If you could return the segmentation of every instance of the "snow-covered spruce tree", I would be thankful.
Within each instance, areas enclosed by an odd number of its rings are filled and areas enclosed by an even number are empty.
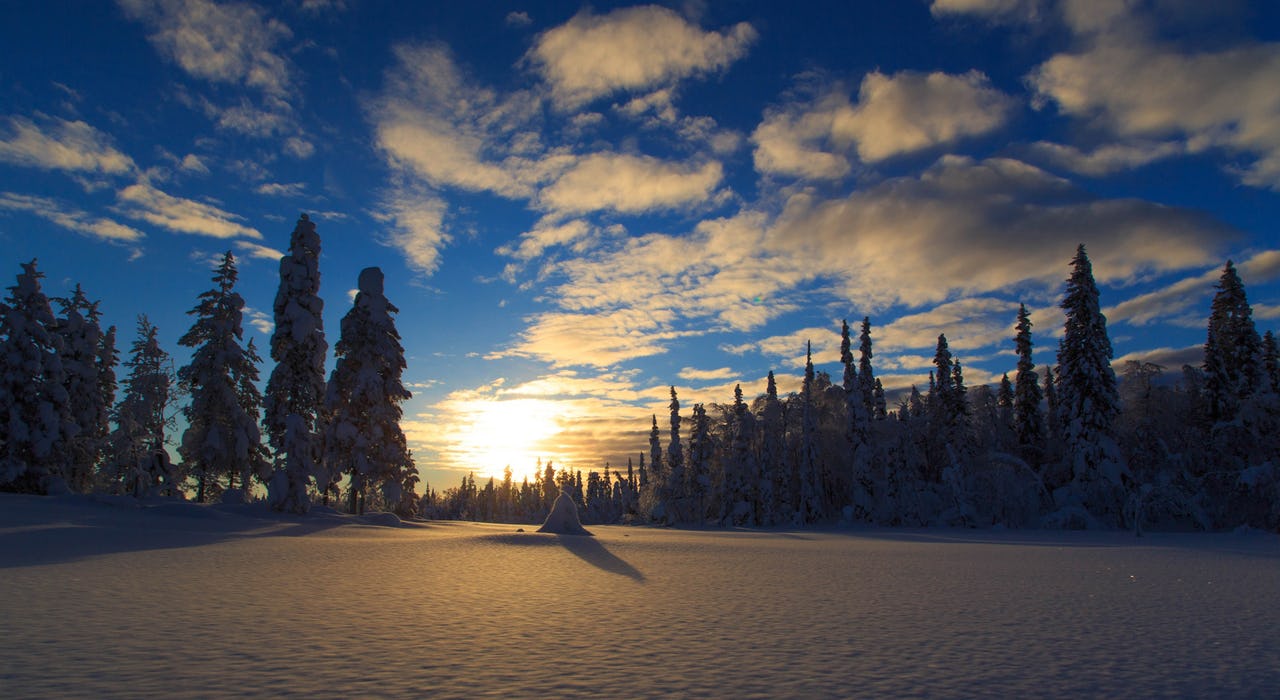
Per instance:
[[[321,467],[320,420],[325,398],[325,358],[328,348],[323,329],[323,301],[318,295],[320,283],[319,263],[320,241],[315,225],[306,214],[302,214],[291,236],[289,253],[280,260],[280,283],[274,303],[275,328],[271,339],[270,354],[275,363],[266,387],[263,422],[269,443],[275,455],[275,470],[268,490],[271,507],[276,510],[305,514],[310,508],[309,483]]]
[[[845,436],[850,454],[850,483],[849,504],[854,518],[864,520],[868,518],[873,506],[871,467],[871,422],[874,411],[874,384],[866,382],[859,374],[853,358],[848,323],[842,320],[841,341],[841,360],[843,367],[843,381],[844,403],[847,411]],[[867,332],[863,354],[866,359],[864,374],[870,375],[870,352],[869,323],[863,319]]]
[[[712,483],[710,472],[710,466],[715,451],[710,428],[710,420],[703,404],[699,403],[692,408],[691,425],[687,463],[688,481],[688,499],[691,505],[691,522],[699,524],[705,522]]]
[[[877,380],[873,377],[872,361],[873,357],[871,333],[871,325],[868,317],[864,317],[861,324],[860,334],[859,361],[857,374],[860,393],[867,414],[875,419],[883,419],[885,415],[883,396],[883,388],[880,389],[880,398],[877,404],[876,392]]]
[[[77,284],[71,297],[58,299],[62,314],[56,321],[55,330],[61,341],[63,366],[71,416],[77,427],[77,434],[68,444],[67,482],[72,491],[85,492],[92,490],[95,473],[103,457],[110,428],[110,410],[114,400],[114,351],[104,352],[104,341],[113,344],[114,332],[108,341],[99,324],[98,303],[89,301],[82,288]],[[111,389],[111,394],[103,393],[108,384]]]
[[[786,453],[784,408],[778,397],[775,376],[771,370],[767,377],[767,385],[764,404],[760,412],[760,474],[757,489],[761,524],[767,526],[782,523],[784,516],[784,504],[790,504],[789,478]]]
[[[666,486],[664,492],[664,500],[667,504],[667,521],[674,522],[688,518],[685,507],[686,483],[685,463],[680,432],[681,418],[679,412],[680,406],[675,388],[671,385],[670,390],[671,401],[669,405],[670,415],[670,439],[667,450]]]
[[[103,478],[111,492],[128,494],[139,498],[156,495],[181,496],[181,481],[165,447],[165,431],[172,422],[169,410],[174,402],[176,378],[169,355],[159,346],[157,329],[144,314],[138,317],[137,336],[123,365],[128,372],[122,383],[123,397],[111,413],[115,427],[109,438],[109,455],[103,470]]]
[[[42,276],[33,260],[21,265],[23,269],[4,304],[0,304],[0,437],[0,490],[45,494],[64,492],[67,488],[69,446],[78,433],[73,419],[62,360],[62,343],[55,331],[56,320],[40,282]]]
[[[1032,323],[1025,304],[1020,304],[1014,341],[1018,359],[1015,380],[1013,413],[1015,430],[1023,458],[1031,462],[1038,461],[1043,454],[1043,443],[1046,431],[1041,408],[1043,397],[1039,384],[1040,378],[1032,358],[1033,344],[1031,335]]]
[[[241,489],[241,498],[248,497],[250,476],[266,483],[270,467],[262,440],[258,412],[262,400],[255,383],[258,377],[256,352],[251,342],[247,347],[241,345],[244,300],[234,289],[238,276],[233,253],[226,251],[212,276],[213,288],[200,294],[198,303],[188,314],[196,317],[194,324],[178,341],[181,346],[194,348],[190,363],[178,370],[178,382],[190,396],[190,403],[183,409],[188,424],[179,449],[185,470],[196,480],[197,500],[204,502],[222,488],[219,479],[226,478],[226,489]]]
[[[760,521],[758,496],[756,492],[761,476],[753,447],[755,440],[755,421],[742,397],[741,385],[736,385],[733,405],[727,416],[729,422],[727,436],[730,441],[723,459],[723,490],[719,519],[724,525],[757,525]]]
[[[656,414],[652,414],[652,424],[649,439],[649,450],[650,462],[649,467],[646,471],[642,454],[641,459],[641,479],[642,485],[646,482],[662,482],[664,477],[662,475],[662,459],[661,434],[656,419]]]
[[[797,525],[815,522],[821,518],[822,511],[820,455],[818,445],[818,419],[814,384],[815,374],[812,360],[811,343],[807,343],[805,372],[801,398],[802,404],[802,420],[798,459],[796,465],[796,475],[793,481],[796,486],[793,523]]]
[[[1116,377],[1111,365],[1113,353],[1106,327],[1106,320],[1099,307],[1099,295],[1085,247],[1081,243],[1072,262],[1072,269],[1061,306],[1066,316],[1063,335],[1059,344],[1056,385],[1058,418],[1062,426],[1065,454],[1071,475],[1071,484],[1054,495],[1060,509],[1082,506],[1104,526],[1122,526],[1122,508],[1125,501],[1125,481],[1128,472],[1115,439],[1113,424],[1120,411]]]
[[[331,474],[349,474],[349,507],[352,513],[364,513],[369,486],[380,486],[386,503],[399,504],[407,472],[415,470],[400,423],[402,412],[400,404],[412,397],[401,381],[406,362],[393,316],[399,310],[384,296],[384,275],[378,267],[361,270],[354,306],[341,320],[340,338],[335,347],[335,366],[328,383],[326,397],[325,462]]]
[[[1230,422],[1236,418],[1241,402],[1250,396],[1259,385],[1262,372],[1259,362],[1261,342],[1255,326],[1243,284],[1232,263],[1228,259],[1216,287],[1217,291],[1212,302],[1204,353],[1204,366],[1211,421]]]

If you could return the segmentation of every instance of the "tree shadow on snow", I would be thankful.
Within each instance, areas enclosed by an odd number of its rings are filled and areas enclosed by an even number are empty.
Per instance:
[[[524,546],[561,546],[575,556],[593,566],[609,573],[625,576],[639,583],[644,583],[646,579],[640,571],[624,560],[607,550],[597,539],[590,535],[572,535],[545,533],[503,533],[482,536],[487,540],[504,544]]]
[[[592,537],[573,535],[555,535],[561,545],[571,553],[590,564],[607,572],[628,577],[639,583],[645,583],[645,577],[640,571],[622,559],[607,550],[599,541]]]

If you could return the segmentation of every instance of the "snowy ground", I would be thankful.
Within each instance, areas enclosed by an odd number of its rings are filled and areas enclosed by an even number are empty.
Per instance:
[[[594,538],[537,534],[528,526],[442,523],[402,527],[359,524],[345,517],[271,518],[250,511],[176,504],[143,510],[87,500],[0,495],[0,697],[657,697],[975,697],[1160,696],[1269,697],[1280,687],[1280,540],[1266,534],[1166,535],[961,531],[741,532],[592,527]]]

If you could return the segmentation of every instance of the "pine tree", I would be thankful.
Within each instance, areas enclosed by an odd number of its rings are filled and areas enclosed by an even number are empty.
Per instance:
[[[1266,380],[1269,384],[1270,391],[1274,393],[1280,393],[1280,355],[1274,333],[1270,331],[1266,331],[1262,339],[1262,346],[1263,368]]]
[[[327,348],[322,319],[323,301],[318,295],[320,283],[319,265],[320,241],[315,224],[303,213],[292,233],[289,252],[280,262],[280,283],[274,303],[275,328],[271,339],[270,354],[276,364],[268,380],[264,402],[265,410],[263,419],[268,441],[275,454],[275,471],[269,491],[270,505],[276,510],[303,513],[310,509],[308,485],[321,466],[320,421],[326,390],[324,371]]]
[[[859,384],[863,402],[867,414],[878,419],[883,419],[885,414],[883,399],[883,387],[880,388],[880,399],[876,399],[876,389],[879,381],[873,377],[872,362],[873,354],[872,350],[871,325],[868,317],[864,317],[861,325],[860,340],[860,351],[858,373]]]
[[[689,442],[689,452],[687,463],[689,500],[691,504],[692,522],[701,524],[706,517],[708,497],[711,489],[710,464],[714,451],[710,430],[710,420],[703,404],[699,403],[692,408],[691,428]]]
[[[785,445],[785,421],[783,405],[778,397],[775,374],[771,370],[768,374],[765,401],[760,418],[761,465],[758,492],[761,514],[761,525],[774,525],[781,522],[783,504],[790,504],[790,494]]]
[[[1039,377],[1032,358],[1033,346],[1031,335],[1032,323],[1025,305],[1021,303],[1016,326],[1015,346],[1018,358],[1014,394],[1014,424],[1019,444],[1027,456],[1033,456],[1042,452],[1046,430],[1041,410],[1042,395],[1039,383]]]
[[[1063,335],[1059,345],[1057,376],[1057,393],[1059,417],[1064,431],[1064,445],[1072,476],[1073,492],[1092,515],[1109,525],[1120,525],[1124,493],[1123,480],[1127,474],[1115,440],[1113,424],[1120,410],[1116,378],[1111,363],[1113,352],[1106,328],[1106,320],[1099,307],[1099,295],[1085,247],[1081,244],[1074,259],[1061,306],[1066,316]]]
[[[800,452],[796,468],[796,495],[794,522],[798,525],[817,521],[821,516],[820,469],[817,439],[817,408],[814,388],[815,376],[811,351],[811,342],[807,346],[805,372],[802,390],[802,420],[800,442]]]
[[[198,304],[188,314],[196,317],[195,323],[179,341],[180,345],[194,349],[190,363],[178,371],[178,382],[192,397],[184,411],[188,424],[180,449],[185,467],[197,480],[197,500],[204,501],[220,486],[217,480],[226,477],[228,489],[242,488],[242,496],[247,497],[251,475],[265,483],[269,473],[266,451],[262,443],[258,412],[262,399],[256,387],[258,358],[251,342],[247,348],[241,346],[244,301],[234,289],[238,277],[233,254],[228,250],[223,256],[212,279],[214,287],[200,295]]]
[[[670,417],[670,439],[667,450],[666,473],[668,493],[671,498],[679,498],[683,496],[685,479],[684,458],[680,432],[681,418],[679,414],[680,405],[673,385],[670,389],[671,401],[669,405]]]
[[[655,414],[652,414],[652,425],[649,438],[650,453],[650,463],[648,471],[648,480],[659,481],[663,479],[661,474],[662,456],[661,437]],[[641,481],[644,486],[646,472],[642,454],[641,459]]]
[[[1261,348],[1261,342],[1252,318],[1252,311],[1247,299],[1243,284],[1230,260],[1227,260],[1217,286],[1208,323],[1208,336],[1204,348],[1204,367],[1211,420],[1229,422],[1235,419],[1242,401],[1251,395],[1258,386],[1262,371],[1258,364]]]
[[[61,341],[62,352],[61,356],[72,419],[78,432],[68,445],[69,459],[67,477],[68,485],[73,491],[86,492],[92,490],[95,472],[103,457],[110,429],[110,411],[114,398],[114,351],[104,353],[104,343],[108,341],[99,324],[100,315],[97,302],[90,302],[80,285],[76,285],[71,297],[57,300],[63,315],[56,320],[55,330]],[[112,386],[110,395],[104,391],[106,385]]]
[[[400,379],[407,364],[392,315],[399,311],[384,295],[384,275],[378,267],[361,270],[354,306],[341,320],[340,338],[335,347],[335,366],[327,386],[325,410],[329,418],[325,430],[325,462],[331,475],[346,473],[350,476],[349,507],[353,513],[364,513],[369,486],[381,486],[384,502],[391,504],[401,503],[406,477],[415,470],[400,423],[402,414],[401,403],[412,397]]]
[[[111,414],[115,427],[109,438],[110,453],[104,475],[111,491],[141,497],[156,495],[177,496],[181,494],[181,480],[168,455],[165,432],[173,423],[168,410],[174,404],[176,377],[169,355],[159,345],[157,328],[143,315],[138,317],[137,337],[131,347],[130,356],[123,364],[128,373],[122,383],[124,396]]]
[[[844,367],[843,386],[847,415],[845,436],[848,443],[851,457],[851,492],[849,496],[857,517],[864,518],[869,515],[872,498],[871,487],[870,422],[874,414],[875,396],[875,384],[871,386],[871,394],[866,393],[867,385],[854,366],[848,324],[842,320],[841,347],[841,361]],[[869,333],[869,323],[864,319],[868,331],[863,352],[867,359],[867,373],[869,373],[870,346]]]
[[[34,493],[57,493],[67,489],[69,446],[77,434],[62,361],[62,341],[55,332],[56,320],[40,282],[43,277],[33,261],[21,265],[23,269],[4,304],[0,304],[0,435],[0,490]]]

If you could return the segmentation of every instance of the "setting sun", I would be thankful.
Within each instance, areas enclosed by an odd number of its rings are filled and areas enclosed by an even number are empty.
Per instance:
[[[511,400],[475,400],[461,407],[461,430],[454,446],[459,462],[471,465],[478,477],[501,477],[505,467],[510,466],[516,482],[532,474],[538,459],[554,459],[555,455],[542,448],[559,430],[558,420],[560,416],[555,402],[538,399],[515,399]]]

